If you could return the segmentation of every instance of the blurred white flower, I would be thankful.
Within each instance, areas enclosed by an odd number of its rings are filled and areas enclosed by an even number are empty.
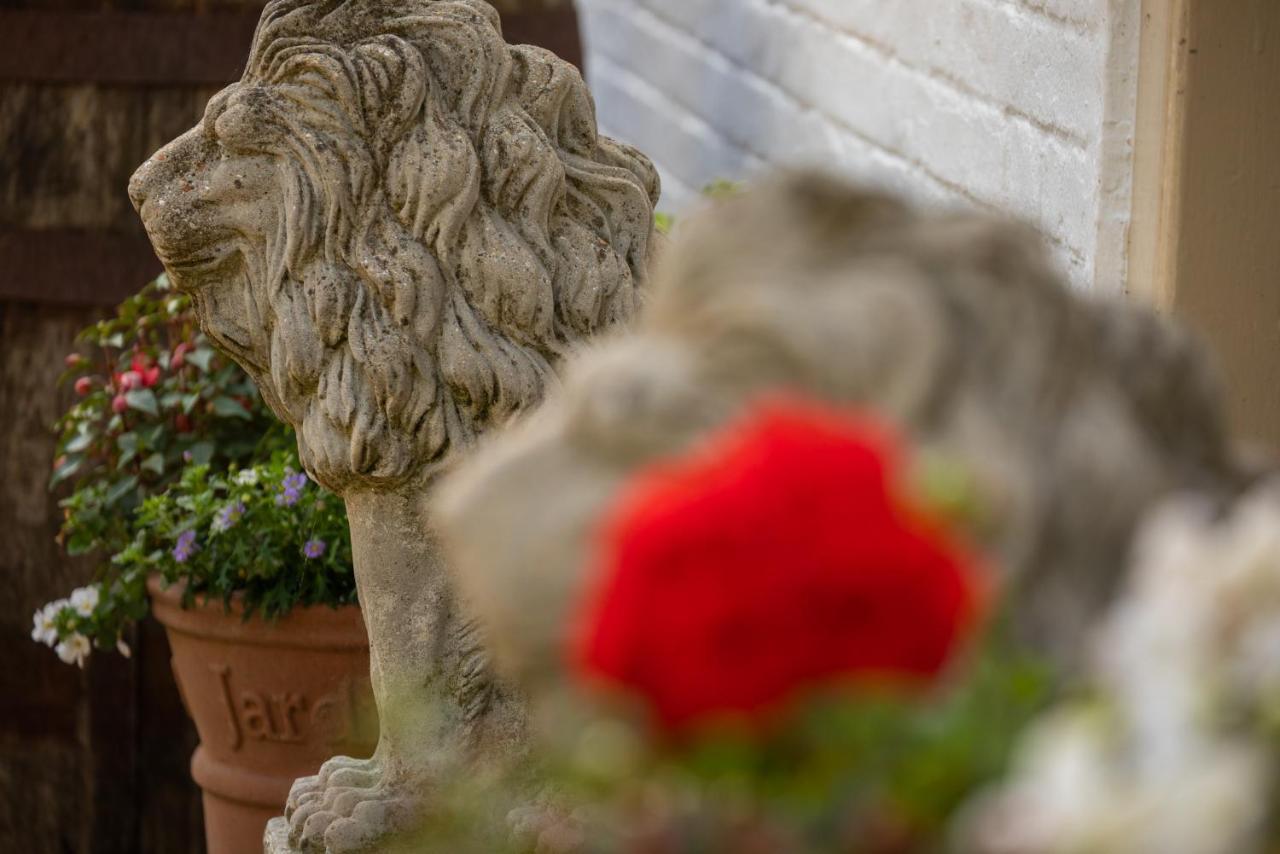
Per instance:
[[[131,650],[127,643],[122,639],[117,639],[116,648],[119,654],[126,659],[131,657]]]
[[[50,603],[35,612],[33,619],[32,639],[37,642],[42,643],[48,646],[53,646],[58,636],[55,620],[59,609],[54,607],[55,603]]]
[[[991,854],[1069,854],[1101,850],[1114,854],[1243,854],[1262,851],[1269,805],[1274,803],[1280,752],[1270,735],[1280,691],[1280,481],[1255,490],[1219,519],[1204,501],[1177,499],[1152,514],[1137,537],[1129,588],[1098,629],[1090,688],[1097,704],[1073,703],[1050,715],[1025,738],[1009,780],[976,800],[963,814],[959,831],[971,850]],[[1103,709],[1103,716],[1088,717],[1090,708]]]
[[[233,481],[238,485],[245,486],[251,486],[256,485],[259,481],[259,474],[257,469],[250,468],[241,471],[236,474]]]
[[[87,617],[92,616],[100,601],[100,592],[97,585],[92,585],[76,589],[71,595],[70,604],[80,616]]]
[[[964,831],[974,850],[989,854],[1022,854],[1075,851],[1085,841],[1109,837],[1114,844],[1114,832],[1102,826],[1105,813],[1120,806],[1124,797],[1108,758],[1114,736],[1104,715],[1097,709],[1073,708],[1048,715],[1027,732],[1010,782],[981,797],[964,817]]]
[[[75,633],[56,646],[56,652],[61,660],[68,664],[75,664],[82,667],[91,650],[91,644],[88,638],[81,634]]]

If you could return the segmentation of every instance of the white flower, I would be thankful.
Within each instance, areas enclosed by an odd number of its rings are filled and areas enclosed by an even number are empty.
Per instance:
[[[70,597],[70,604],[80,616],[87,617],[92,616],[100,601],[100,592],[97,585],[93,585],[76,589]]]
[[[1274,800],[1276,750],[1269,726],[1280,689],[1280,482],[1256,488],[1221,517],[1204,501],[1175,499],[1149,516],[1138,537],[1129,585],[1098,629],[1095,662],[1089,674],[1092,692],[1111,724],[1108,730],[1088,730],[1085,704],[1069,705],[1024,735],[1012,775],[969,808],[966,828],[975,850],[988,854],[1062,854],[1085,851],[1131,854],[1152,851],[1185,854],[1253,854],[1263,851],[1269,809]]]
[[[1264,795],[1269,789],[1268,758],[1258,745],[1246,740],[1235,742],[1225,739],[1203,752],[1177,776],[1150,783],[1146,789],[1149,810],[1141,842],[1134,850],[1199,854],[1236,854],[1269,850],[1262,844],[1268,811],[1268,800]]]
[[[252,486],[257,484],[259,480],[259,474],[257,470],[252,468],[243,470],[237,473],[234,478],[234,482],[238,485],[245,486]]]
[[[88,638],[79,633],[75,633],[56,646],[56,652],[61,660],[68,664],[75,664],[82,667],[91,650],[91,644]]]
[[[127,643],[122,639],[117,639],[116,648],[120,655],[127,659],[131,657],[131,650]]]
[[[35,612],[33,620],[32,640],[49,646],[53,646],[58,636],[55,620],[59,609],[54,607],[56,603],[50,603]]]

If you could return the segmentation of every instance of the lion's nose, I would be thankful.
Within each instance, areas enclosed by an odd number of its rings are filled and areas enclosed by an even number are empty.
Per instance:
[[[153,160],[149,160],[135,170],[128,183],[128,195],[136,211],[140,212],[146,200],[149,181],[149,173]]]
[[[128,184],[128,194],[136,210],[141,213],[148,199],[160,194],[166,186],[171,185],[175,177],[187,174],[207,156],[206,148],[209,142],[198,125],[158,151],[135,171]]]

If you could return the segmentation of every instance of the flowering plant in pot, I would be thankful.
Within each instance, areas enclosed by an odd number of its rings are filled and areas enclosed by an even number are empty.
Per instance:
[[[174,294],[162,277],[122,304],[115,316],[87,328],[78,339],[87,352],[68,355],[65,382],[74,384],[78,400],[63,417],[51,486],[71,485],[59,539],[69,553],[101,556],[96,580],[35,613],[32,638],[53,647],[64,661],[83,666],[94,647],[130,654],[128,631],[150,611],[167,627],[177,682],[202,740],[193,760],[193,776],[203,789],[209,851],[236,852],[258,847],[266,820],[281,810],[290,784],[337,750],[359,755],[372,749],[367,642],[356,599],[344,505],[301,473],[291,432],[274,420],[242,369],[217,354],[199,331],[188,297]]]
[[[147,497],[135,515],[135,539],[112,559],[113,570],[128,588],[146,582],[154,614],[167,628],[178,683],[202,739],[192,762],[192,774],[203,790],[208,844],[211,852],[238,852],[259,846],[267,820],[281,811],[293,780],[311,773],[335,751],[360,756],[371,754],[377,736],[368,677],[368,645],[355,594],[349,538],[342,501],[324,492],[299,471],[294,451],[278,451],[265,464],[222,471],[192,463],[165,492]]]
[[[252,384],[239,368],[215,353],[199,330],[188,298],[171,291],[164,275],[121,304],[115,315],[89,326],[78,335],[79,350],[67,356],[62,383],[75,386],[76,400],[55,425],[59,435],[50,488],[72,488],[60,502],[65,517],[58,539],[70,556],[93,554],[101,558],[102,579],[42,608],[36,615],[32,638],[55,647],[65,662],[82,664],[95,646],[129,651],[121,637],[128,625],[146,614],[145,580],[110,572],[112,557],[130,545],[137,535],[135,513],[148,496],[164,491],[192,461],[220,468],[270,456],[272,450],[286,447],[290,437],[273,420]]]

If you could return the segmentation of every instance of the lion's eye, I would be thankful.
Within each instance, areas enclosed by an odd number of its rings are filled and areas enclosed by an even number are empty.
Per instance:
[[[230,101],[233,91],[229,87],[213,95],[206,106],[202,122],[206,132],[213,132],[214,126],[219,117],[224,113]]]
[[[219,115],[214,124],[214,131],[218,139],[229,148],[242,150],[258,148],[263,135],[255,120],[252,111],[242,104],[233,104]]]

